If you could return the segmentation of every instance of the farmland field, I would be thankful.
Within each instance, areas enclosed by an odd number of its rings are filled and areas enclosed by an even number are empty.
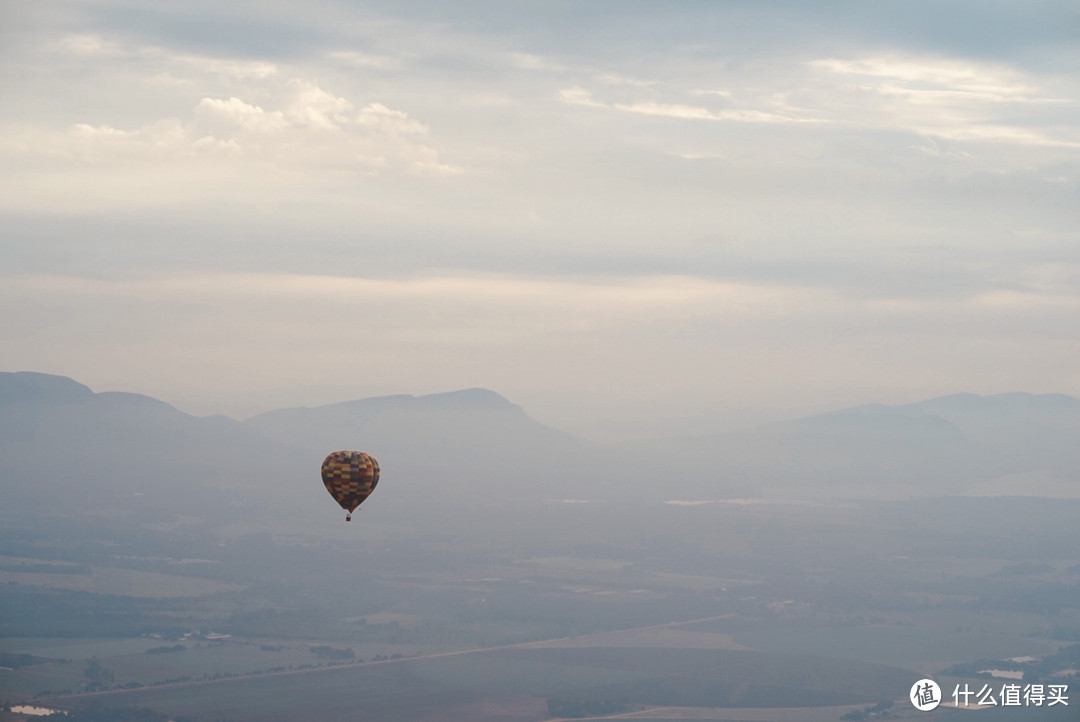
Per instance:
[[[667,516],[641,514],[641,524],[657,523],[660,542],[546,542],[537,550],[509,534],[501,545],[468,544],[469,536],[431,535],[385,543],[248,538],[155,535],[120,530],[96,547],[41,547],[13,534],[3,572],[36,576],[0,586],[1,653],[11,656],[11,669],[0,670],[0,699],[73,709],[90,703],[143,708],[200,722],[317,719],[413,720],[538,722],[550,718],[615,715],[629,719],[824,722],[891,702],[894,718],[909,712],[906,692],[921,675],[953,684],[941,671],[959,662],[1052,654],[1080,636],[1075,590],[1080,567],[1064,544],[1061,558],[1039,563],[980,554],[968,561],[946,557],[932,569],[909,555],[908,541],[886,530],[853,548],[845,519],[862,529],[863,510],[755,509],[753,522],[713,512],[685,516],[686,538],[735,534],[741,523],[752,540],[745,555],[681,542]],[[88,581],[105,573],[128,581],[121,595],[35,584],[37,576]],[[793,564],[791,548],[777,541],[797,525],[815,529],[814,546]],[[171,558],[222,559],[216,564],[176,565]],[[997,722],[995,713],[982,712],[982,722]],[[942,710],[922,719],[958,714]],[[595,509],[599,525],[609,512]]]
[[[0,570],[0,584],[16,584],[35,587],[94,593],[153,598],[199,596],[238,590],[243,587],[202,578],[133,570],[92,566],[87,574],[28,572]]]
[[[1061,642],[999,632],[995,634],[941,629],[873,625],[833,627],[799,627],[784,625],[736,634],[734,640],[750,648],[796,654],[819,654],[836,658],[865,660],[930,671],[970,659],[994,659],[1027,655],[1040,656],[1057,650]]]
[[[614,703],[629,711],[657,706],[720,707],[830,706],[869,703],[902,695],[915,677],[902,669],[817,658],[743,651],[648,648],[534,648],[530,646],[305,670],[247,678],[214,680],[100,694],[112,704],[144,706],[184,715],[226,715],[229,720],[290,719],[289,715],[301,715],[315,697],[323,719],[345,718],[361,699],[367,719],[421,719],[461,705],[498,704],[534,710],[520,719],[543,719],[535,711],[546,699],[566,699],[578,705]],[[70,704],[79,698],[60,698],[57,702]]]

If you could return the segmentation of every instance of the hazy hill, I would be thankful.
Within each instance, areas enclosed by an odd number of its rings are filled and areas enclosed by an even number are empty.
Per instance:
[[[1057,469],[1065,473],[1075,473],[1080,456],[1080,400],[1063,394],[1036,395],[1023,393],[1011,393],[984,397],[971,394],[962,394],[942,397],[900,408],[938,416],[957,426],[967,437],[995,451],[1000,462],[1013,464],[1020,468],[1039,466]]]
[[[418,397],[403,395],[360,400],[309,409],[283,409],[240,422],[224,417],[194,417],[158,400],[135,394],[94,391],[70,379],[41,373],[0,373],[0,478],[7,504],[66,512],[142,513],[148,518],[172,513],[230,521],[250,512],[275,515],[324,514],[333,503],[322,493],[318,469],[326,453],[338,449],[363,449],[377,456],[385,472],[378,498],[404,497],[460,504],[503,499],[541,499],[575,493],[588,481],[589,449],[571,436],[541,425],[494,391],[475,389]]]
[[[777,496],[811,497],[820,495],[888,498],[965,494],[1080,496],[1080,400],[1068,396],[1017,393],[988,396],[957,394],[906,405],[891,406],[872,404],[725,435],[671,438],[645,444],[645,456],[671,459],[670,470],[694,482],[684,488],[696,498],[705,500],[718,487]],[[713,469],[724,482],[710,484],[704,470]]]
[[[65,512],[174,512],[207,515],[229,507],[248,507],[260,501],[252,489],[275,493],[288,493],[290,471],[295,477],[295,460],[268,440],[231,419],[219,416],[204,418],[190,416],[161,401],[137,394],[107,392],[98,394],[68,378],[34,373],[0,373],[0,466],[6,499]]]
[[[1060,395],[1005,394],[996,396],[954,395],[901,406],[870,405],[719,436],[676,437],[624,445],[593,445],[543,425],[494,391],[473,389],[423,396],[400,395],[350,401],[321,407],[276,410],[241,422],[224,417],[194,417],[150,397],[124,393],[96,393],[69,378],[33,373],[0,373],[0,474],[6,505],[73,511],[138,512],[144,514],[186,514],[198,518],[237,518],[237,512],[324,515],[329,502],[322,494],[317,471],[326,452],[354,447],[375,454],[385,470],[378,500],[423,499],[451,505],[554,499],[708,500],[752,496],[813,498],[823,496],[896,498],[964,494],[1080,496],[1080,400]]]
[[[590,483],[588,470],[594,467],[589,446],[569,435],[542,425],[499,394],[482,388],[421,396],[398,395],[357,400],[320,407],[276,410],[246,420],[245,425],[280,443],[323,456],[330,450],[356,448],[370,452],[400,480],[401,492],[431,496],[461,496],[461,491],[519,498],[544,498],[581,492],[581,486]]]

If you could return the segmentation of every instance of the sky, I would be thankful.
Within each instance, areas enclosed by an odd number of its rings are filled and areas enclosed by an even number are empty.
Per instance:
[[[760,1],[439,2],[35,0],[0,0],[0,369],[68,375],[94,389],[145,392],[193,414],[245,417],[265,410],[397,393],[422,394],[472,387],[492,388],[552,426],[588,435],[721,430],[863,403],[906,403],[953,392],[1080,392],[1080,5],[1062,0]]]

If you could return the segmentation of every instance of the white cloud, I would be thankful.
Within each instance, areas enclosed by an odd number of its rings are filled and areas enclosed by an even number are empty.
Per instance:
[[[197,73],[209,75],[218,75],[237,80],[260,80],[270,78],[278,74],[279,70],[276,64],[263,61],[247,61],[192,55],[175,55],[153,48],[141,51],[145,55],[160,57],[168,65],[173,66],[186,74]]]
[[[509,55],[511,62],[516,66],[523,69],[533,70],[561,72],[569,70],[567,66],[533,54],[514,52]]]
[[[89,33],[66,35],[54,44],[54,48],[62,52],[80,56],[103,56],[123,54],[123,50],[117,43],[107,40],[100,35]]]
[[[263,80],[278,74],[277,64],[260,60],[241,60],[185,53],[176,53],[157,46],[133,46],[93,33],[68,34],[46,47],[61,53],[93,59],[123,58],[137,61],[147,66],[155,66],[160,74],[167,77],[201,75],[221,76],[237,80]]]
[[[603,103],[594,100],[591,92],[581,87],[576,86],[559,91],[558,96],[561,101],[568,104],[602,108],[607,106]]]
[[[730,101],[734,98],[733,94],[728,90],[716,89],[699,89],[691,91],[691,95],[698,96],[716,96]]]
[[[748,123],[815,123],[828,122],[818,118],[797,115],[793,109],[783,108],[777,103],[773,103],[776,107],[771,111],[751,108],[715,109],[679,103],[663,103],[651,100],[639,100],[628,102],[605,102],[596,99],[592,91],[577,86],[559,91],[559,99],[566,104],[608,109],[627,113],[684,120],[697,120]],[[723,94],[724,100],[730,100],[730,94]],[[698,96],[704,93],[693,93]]]
[[[610,107],[622,111],[641,114],[681,119],[704,120],[724,120],[723,113],[717,113],[704,108],[677,104],[662,104],[649,101],[626,104],[616,104]]]
[[[347,100],[327,92],[314,83],[299,81],[292,81],[297,93],[288,108],[289,117],[297,124],[323,128],[336,128],[349,122],[353,105]]]
[[[654,276],[642,278],[599,277],[574,280],[489,274],[435,274],[382,278],[288,274],[215,273],[211,274],[159,276],[136,280],[111,280],[49,275],[28,276],[16,282],[28,291],[50,295],[80,297],[143,298],[157,301],[190,299],[220,302],[241,298],[258,298],[288,302],[321,301],[366,304],[375,299],[440,303],[486,304],[491,314],[512,316],[530,307],[569,312],[616,314],[639,319],[644,311],[654,316],[681,315],[692,308],[717,317],[749,312],[756,316],[798,314],[809,298],[822,295],[819,291],[778,286],[735,283],[684,276]]]
[[[886,86],[913,91],[920,86],[934,89],[938,92],[945,90],[971,98],[998,101],[1046,102],[1038,94],[1038,89],[1023,80],[1019,73],[1005,66],[954,60],[946,58],[936,59],[889,57],[868,57],[854,60],[847,60],[831,58],[811,61],[809,66],[840,75],[858,75],[890,79],[906,85]]]
[[[726,121],[746,123],[818,123],[823,121],[812,118],[799,118],[756,110],[726,110],[714,111],[701,107],[677,104],[663,104],[652,102],[638,102],[629,104],[617,104],[610,106],[617,110],[634,113],[681,119],[696,120]]]
[[[595,77],[599,81],[609,85],[622,86],[631,86],[643,88],[647,88],[651,86],[657,85],[659,81],[653,80],[644,80],[609,72],[598,73]]]
[[[428,127],[410,118],[406,113],[388,108],[380,103],[373,103],[364,107],[356,117],[356,122],[360,125],[375,128],[384,132],[396,135],[425,135],[428,131]]]
[[[200,125],[217,126],[216,133],[222,135],[238,132],[243,133],[280,133],[290,126],[282,111],[267,112],[263,108],[246,103],[237,97],[226,99],[203,98],[194,109],[195,116]]]
[[[149,175],[160,176],[170,163],[183,164],[174,170],[193,180],[201,174],[215,178],[221,171],[215,164],[225,162],[231,166],[230,174],[253,174],[252,182],[264,183],[265,167],[310,173],[345,172],[365,175],[391,173],[431,176],[460,172],[440,160],[438,151],[427,144],[428,127],[404,112],[373,101],[356,110],[351,100],[332,94],[310,81],[294,81],[282,85],[278,107],[256,104],[239,97],[204,97],[194,106],[188,118],[165,118],[131,130],[108,124],[75,123],[65,131],[10,127],[0,148],[0,157],[19,160],[21,167],[31,163],[63,173],[89,173],[96,165],[104,168],[124,164],[128,178],[136,187],[151,180],[134,170],[141,165]],[[127,202],[137,202],[141,189],[125,196]],[[49,193],[59,193],[63,184],[53,184]],[[94,193],[94,182],[87,182],[86,191]],[[197,182],[189,192],[199,192]]]
[[[389,70],[399,67],[398,61],[388,56],[370,54],[357,51],[335,51],[328,54],[330,59],[351,67],[378,70]]]
[[[844,112],[847,123],[880,129],[892,128],[931,137],[966,142],[1015,144],[1021,146],[1080,147],[1080,134],[1073,123],[1056,123],[1032,116],[1033,108],[1074,105],[1055,97],[1018,71],[1003,65],[937,58],[871,56],[857,59],[819,59],[808,63],[826,94],[826,103]]]
[[[94,126],[83,123],[74,124],[66,135],[51,134],[47,133],[37,136],[37,143],[48,143],[51,147],[45,152],[54,157],[59,156],[85,164],[137,162],[151,157],[165,160],[172,159],[189,152],[187,130],[175,119],[163,119],[150,125],[134,130],[125,130],[106,125]],[[29,147],[29,154],[38,155],[39,148]]]
[[[73,4],[40,3],[35,27],[8,30],[8,101],[0,114],[0,208],[5,216],[9,274],[65,268],[75,275],[204,269],[206,276],[170,276],[126,284],[38,278],[2,298],[34,301],[46,323],[66,323],[55,335],[26,320],[33,342],[4,342],[6,362],[99,380],[148,378],[215,396],[204,384],[261,373],[264,386],[376,377],[407,392],[486,384],[512,395],[525,385],[571,398],[601,387],[647,414],[677,398],[700,404],[711,390],[758,388],[777,394],[847,388],[863,402],[904,384],[919,392],[1045,387],[1077,391],[1076,240],[1077,62],[1058,44],[1010,55],[1030,66],[963,58],[964,44],[851,31],[849,24],[784,25],[774,11],[747,4],[745,29],[720,2],[701,12],[707,23],[657,25],[632,9],[564,27],[570,16],[427,16],[349,2],[312,10],[272,3],[252,23],[228,9],[172,10],[92,0]],[[379,339],[311,358],[297,344],[335,327],[370,329]],[[421,274],[438,265],[459,272],[358,280],[294,274],[366,267]],[[582,270],[653,274],[649,280],[580,278]],[[417,177],[452,173],[459,164],[471,171],[451,184]],[[470,275],[466,269],[512,269],[527,277]],[[255,268],[285,275],[226,275],[210,271]],[[199,349],[200,368],[182,366],[184,347]],[[712,274],[743,283],[710,283],[689,274]],[[903,47],[940,47],[937,57]]]
[[[733,73],[719,68],[716,80],[724,89],[683,88],[677,79],[661,83],[624,81],[618,75],[592,74],[600,83],[593,87],[581,83],[562,89],[557,98],[566,104],[676,120],[770,124],[829,124],[878,131],[896,131],[958,142],[1070,148],[1080,146],[1080,133],[1068,110],[1077,103],[1067,87],[1059,95],[1025,74],[1006,65],[953,59],[895,55],[846,58],[822,58],[799,64],[760,65]]]

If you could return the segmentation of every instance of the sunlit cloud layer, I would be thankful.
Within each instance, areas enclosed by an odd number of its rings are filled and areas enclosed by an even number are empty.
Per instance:
[[[12,172],[5,202],[11,208],[26,209],[41,205],[63,211],[65,203],[84,209],[87,192],[94,197],[94,181],[103,175],[115,180],[118,168],[129,187],[119,196],[107,181],[106,194],[94,199],[110,206],[119,201],[128,206],[161,198],[156,187],[161,176],[177,174],[192,185],[185,193],[170,183],[169,195],[195,199],[206,194],[220,196],[223,190],[213,179],[231,175],[231,184],[244,175],[262,185],[267,173],[278,174],[279,183],[289,187],[318,175],[403,173],[422,175],[452,174],[458,170],[439,161],[438,151],[425,144],[428,126],[405,113],[375,101],[357,105],[320,87],[314,80],[285,77],[276,64],[263,61],[242,61],[169,52],[153,47],[130,48],[95,35],[68,35],[46,50],[55,53],[80,56],[87,62],[134,61],[149,71],[138,80],[148,85],[180,85],[192,101],[212,78],[225,79],[233,95],[199,97],[183,115],[154,118],[151,122],[133,126],[120,115],[108,123],[76,122],[61,126],[20,124],[8,127],[0,151],[14,167],[30,169],[29,178]],[[337,54],[347,63],[357,63],[355,54]],[[32,192],[18,191],[28,183]],[[79,177],[82,187],[69,181]]]
[[[98,387],[141,389],[201,412],[251,413],[279,402],[339,401],[338,395],[493,387],[555,424],[583,429],[604,419],[711,414],[727,408],[820,409],[847,403],[913,400],[937,393],[1024,390],[1080,394],[1080,223],[1080,61],[1063,27],[1076,17],[1054,3],[984,5],[962,28],[924,5],[852,12],[845,2],[657,5],[600,3],[539,13],[491,4],[454,10],[423,2],[407,13],[388,3],[235,6],[91,1],[73,4],[41,2],[13,10],[0,38],[0,231],[1,367],[66,373]],[[331,350],[303,351],[329,335],[343,340]]]

